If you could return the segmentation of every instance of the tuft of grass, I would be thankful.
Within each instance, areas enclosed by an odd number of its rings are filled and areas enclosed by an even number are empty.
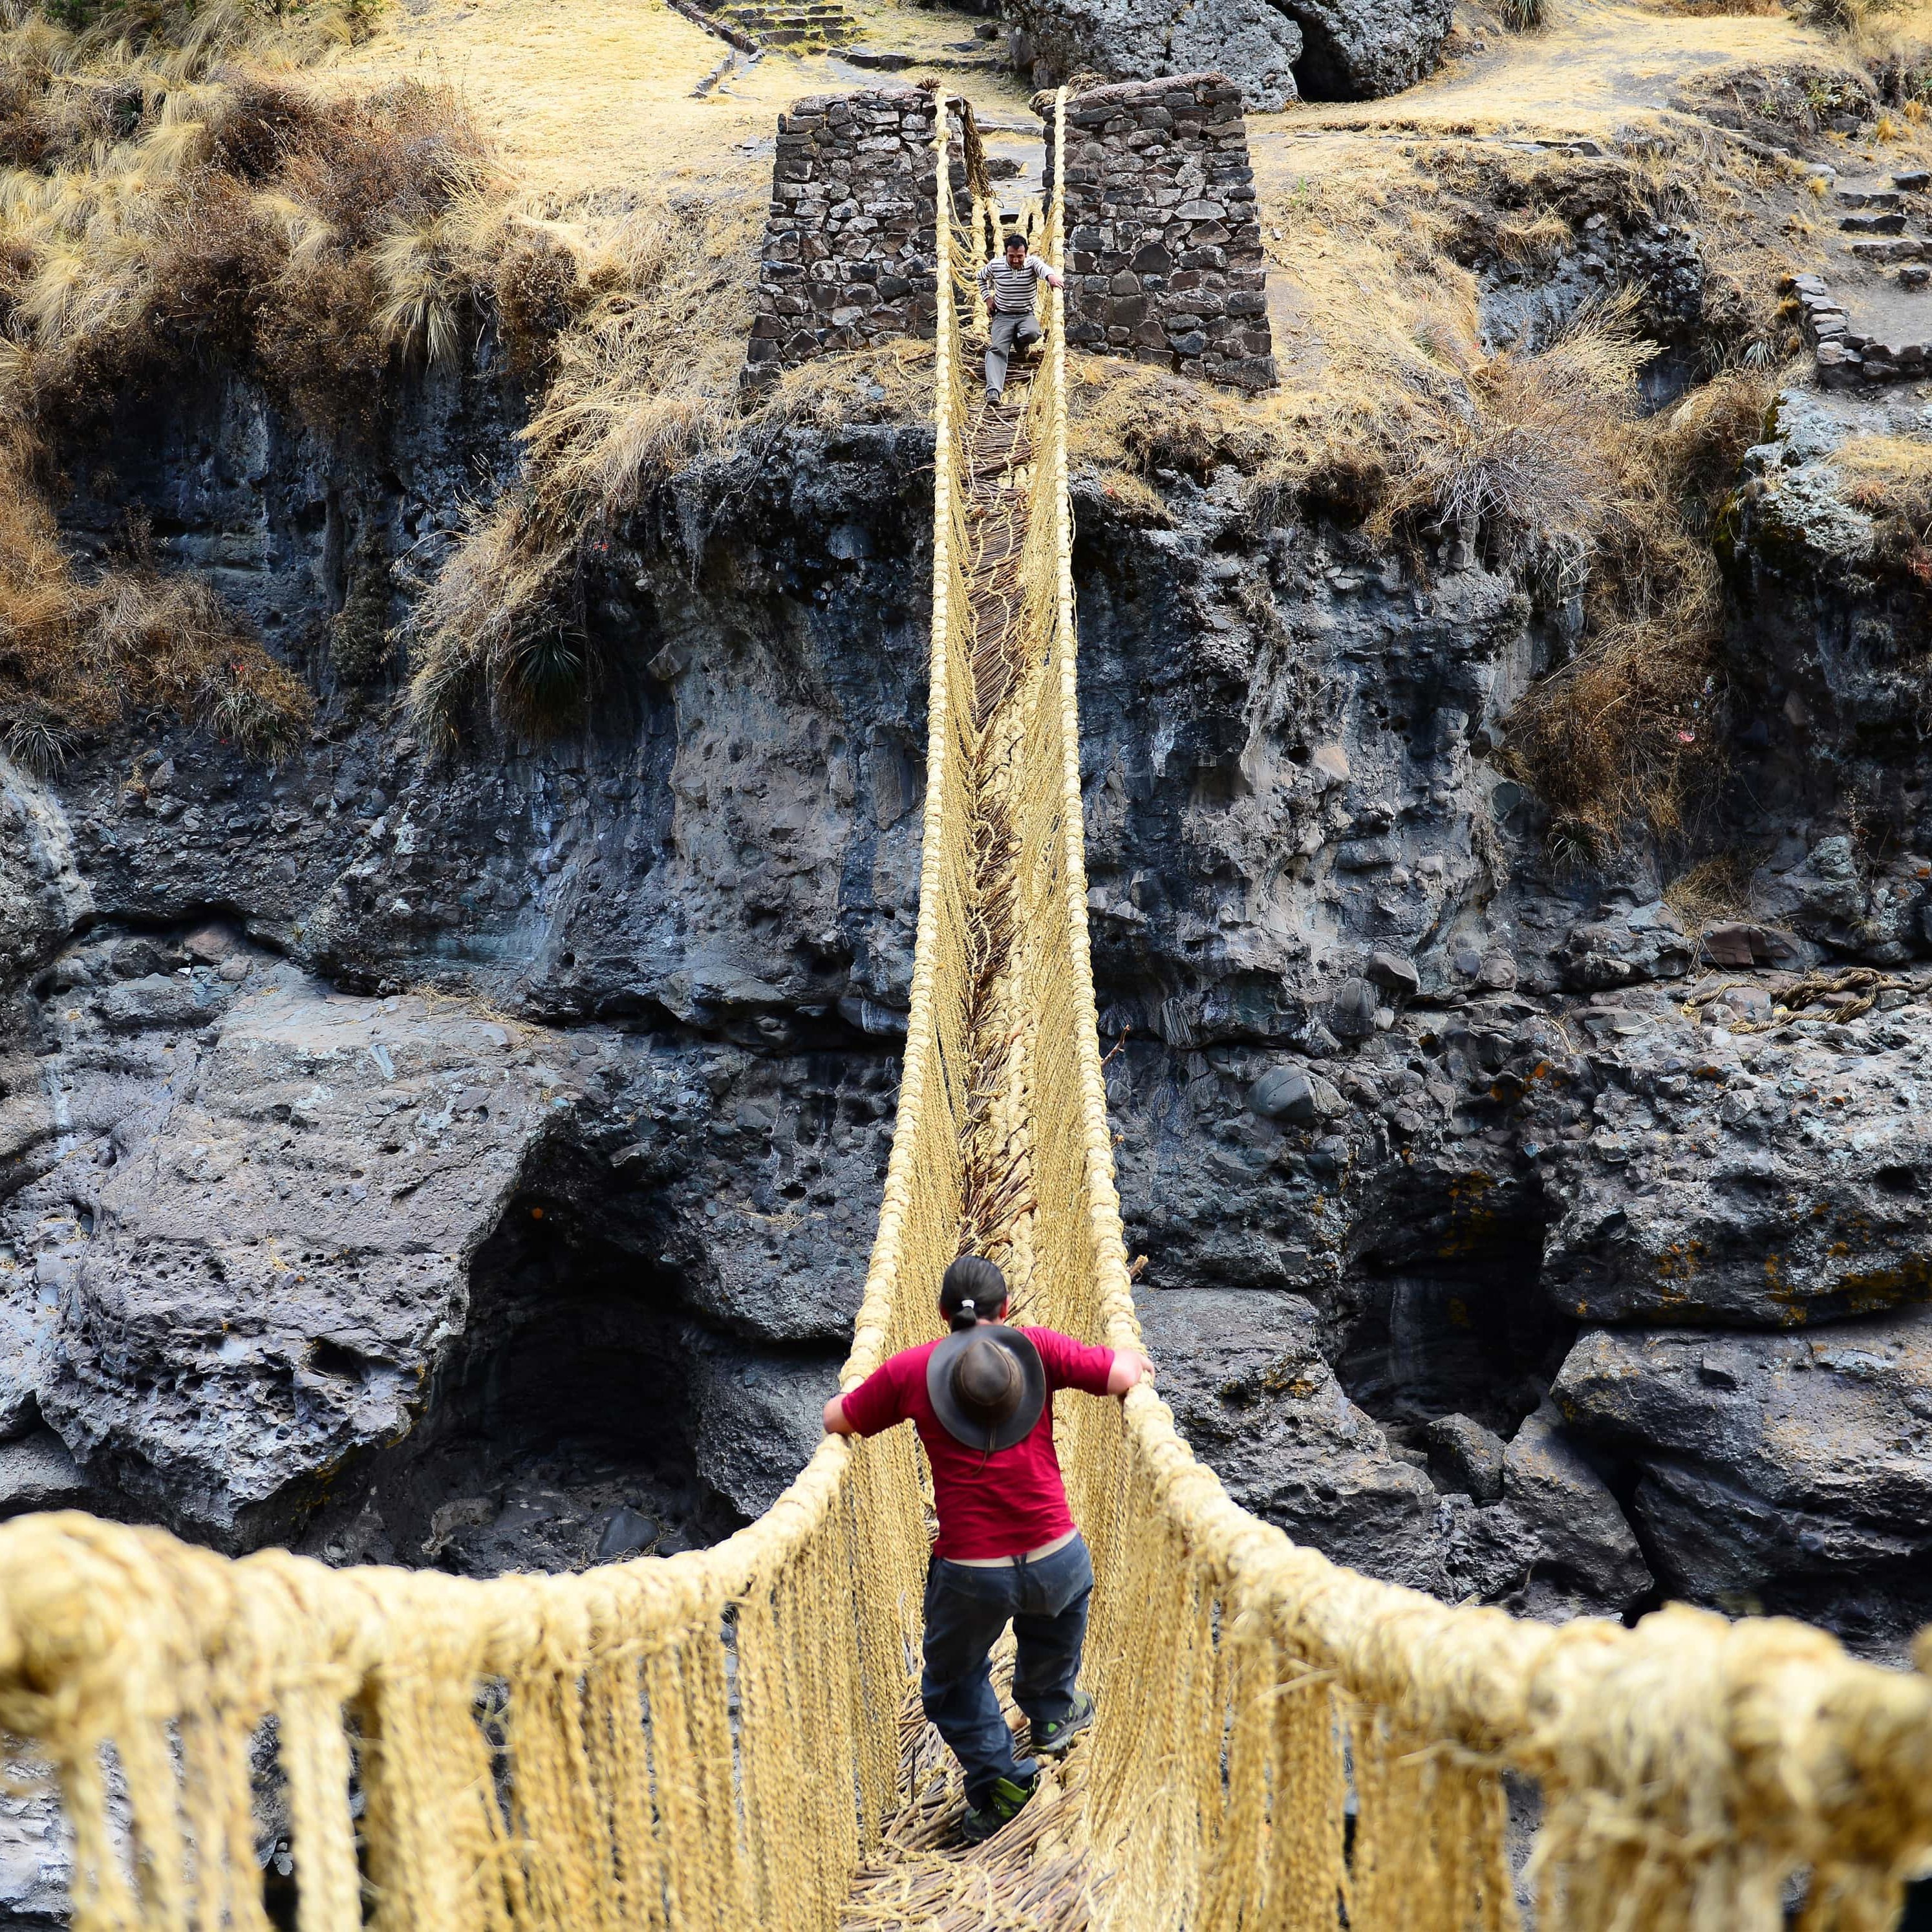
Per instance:
[[[1153,482],[1162,472],[1205,482],[1222,463],[1253,475],[1276,454],[1268,429],[1242,398],[1150,365],[1077,353],[1069,358],[1069,458],[1071,467],[1090,475],[1130,523],[1161,525],[1170,520],[1164,501]]]
[[[267,653],[245,622],[196,577],[162,574],[139,550],[127,564],[81,579],[61,546],[51,514],[15,458],[0,461],[0,716],[8,750],[45,770],[58,766],[82,740],[150,709],[161,709],[202,726],[256,756],[272,753],[306,729],[314,708],[308,688]]]
[[[522,435],[529,454],[522,484],[477,515],[422,600],[414,619],[416,666],[408,701],[419,724],[446,744],[476,722],[520,734],[558,730],[582,720],[600,674],[584,609],[591,548],[656,484],[692,458],[740,434],[736,385],[749,329],[761,204],[665,206],[633,217],[599,244],[551,224],[540,240],[569,258],[572,288],[584,292],[576,320],[554,340],[552,382]],[[836,364],[830,361],[781,384],[762,412],[766,422],[808,413]],[[553,255],[540,286],[561,289],[566,272]]]
[[[1849,439],[1833,453],[1830,461],[1840,476],[1846,497],[1868,514],[1902,525],[1922,543],[1932,532],[1932,442],[1892,435],[1867,435]]]
[[[1722,586],[1713,538],[1746,448],[1762,439],[1779,381],[1771,370],[1741,368],[1721,374],[1660,418],[1624,420],[1606,445],[1617,477],[1617,512],[1599,531],[1585,598],[1584,638],[1569,662],[1532,690],[1511,714],[1505,750],[1508,762],[1550,805],[1558,839],[1586,853],[1615,849],[1637,822],[1667,832],[1681,826],[1695,784],[1714,772],[1721,756],[1724,698],[1718,651],[1723,617]]]
[[[446,361],[458,352],[463,320],[488,298],[506,238],[505,200],[482,136],[451,90],[409,82],[359,100],[332,96],[281,73],[238,69],[211,80],[169,82],[148,64],[110,64],[115,87],[135,83],[103,103],[102,79],[26,26],[0,38],[0,148],[36,153],[36,165],[0,174],[0,338],[10,344],[0,407],[67,444],[109,415],[122,395],[218,357],[256,374],[305,418],[329,430],[361,428],[380,409],[389,374],[416,357]]]
[[[170,80],[188,79],[242,51],[292,63],[304,62],[368,37],[380,12],[376,0],[42,0],[38,12],[48,23],[70,36],[75,58],[82,63],[115,55],[150,57]],[[14,0],[10,11],[23,19],[31,10]]]
[[[1516,266],[1542,267],[1554,263],[1574,240],[1569,224],[1552,210],[1546,209],[1532,214],[1526,214],[1506,218],[1498,224],[1494,231],[1496,251],[1502,260]]]
[[[1714,924],[1749,914],[1750,881],[1757,862],[1751,854],[1732,850],[1708,856],[1666,884],[1661,896],[1694,943]]]
[[[1436,346],[1465,378],[1460,386],[1435,388],[1374,521],[1379,532],[1418,519],[1492,560],[1546,571],[1559,596],[1582,584],[1593,548],[1626,509],[1623,428],[1635,413],[1637,376],[1653,350],[1636,336],[1628,296],[1585,310],[1540,353],[1481,357],[1472,337],[1459,340],[1438,329]]]

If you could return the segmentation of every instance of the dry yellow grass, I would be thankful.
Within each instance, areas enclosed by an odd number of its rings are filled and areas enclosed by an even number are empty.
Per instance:
[[[771,55],[749,66],[738,61],[700,97],[694,92],[728,60],[730,50],[658,0],[613,0],[592,9],[562,8],[554,0],[420,0],[389,12],[367,43],[338,57],[330,70],[340,83],[365,89],[408,77],[457,86],[520,184],[551,214],[611,213],[673,197],[760,190],[770,184],[770,142],[778,115],[806,94],[907,85],[910,74],[865,75],[826,56]],[[879,0],[848,0],[862,38],[887,43],[914,56],[938,52],[968,31],[960,16]],[[1033,122],[1026,106],[1030,89],[1018,79],[975,73],[969,87],[977,105]]]
[[[1629,510],[1625,430],[1637,412],[1636,377],[1652,352],[1630,322],[1633,303],[1627,295],[1586,310],[1540,353],[1482,356],[1472,332],[1458,336],[1444,320],[1431,341],[1437,356],[1464,377],[1463,394],[1445,399],[1432,391],[1395,458],[1392,482],[1371,524],[1377,532],[1388,533],[1406,519],[1424,521],[1456,538],[1466,551],[1543,572],[1552,599],[1569,596],[1588,582],[1592,553]]]
[[[14,458],[0,455],[0,747],[42,768],[58,763],[80,738],[146,710],[160,707],[199,723],[252,754],[272,751],[305,727],[314,706],[307,688],[266,652],[245,624],[194,577],[161,574],[142,558],[84,580],[77,578],[60,544],[51,514]]]
[[[1769,370],[1736,370],[1718,377],[1662,418],[1627,420],[1609,428],[1604,445],[1616,476],[1612,512],[1599,530],[1586,599],[1586,634],[1571,661],[1520,701],[1510,721],[1507,757],[1552,811],[1557,842],[1580,856],[1614,848],[1637,823],[1669,832],[1682,826],[1691,790],[1720,766],[1724,694],[1718,652],[1723,619],[1722,587],[1712,540],[1714,524],[1735,484],[1744,450],[1762,438],[1779,378]]]
[[[1756,862],[1749,854],[1732,850],[1708,857],[1677,876],[1664,887],[1662,896],[1691,938],[1699,938],[1712,925],[1749,913],[1750,881]]]
[[[1844,479],[1844,495],[1857,506],[1874,517],[1896,520],[1922,544],[1932,535],[1932,442],[1893,435],[1865,435],[1850,439],[1834,453],[1830,460]]]
[[[1388,100],[1351,105],[1315,104],[1284,126],[1317,118],[1324,127],[1395,126],[1428,133],[1499,132],[1612,136],[1666,104],[1673,88],[1697,72],[1808,57],[1823,44],[1822,34],[1776,8],[1766,13],[1705,14],[1627,0],[1546,0],[1539,31],[1491,40],[1486,52],[1462,56],[1419,87]]]
[[[597,244],[560,224],[548,232],[569,244],[584,302],[576,324],[557,338],[554,379],[522,435],[529,452],[522,486],[484,509],[425,596],[415,621],[418,643],[410,700],[425,726],[448,737],[472,717],[486,716],[499,728],[525,730],[560,726],[581,710],[595,687],[598,667],[582,608],[584,550],[664,474],[727,437],[736,424],[736,380],[752,319],[751,291],[764,204],[742,201],[659,208],[632,218]]]

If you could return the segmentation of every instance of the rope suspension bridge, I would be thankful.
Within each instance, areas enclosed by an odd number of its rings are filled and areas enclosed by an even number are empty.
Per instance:
[[[0,1526],[0,1726],[51,1769],[73,1838],[76,1932],[268,1932],[258,1847],[269,1805],[292,1850],[298,1932],[856,1932],[903,1927],[1076,1932],[1502,1932],[1520,1922],[1504,1776],[1534,1782],[1541,1817],[1528,1879],[1546,1932],[1771,1932],[1794,1921],[1805,1932],[1880,1932],[1932,1839],[1932,1682],[1859,1663],[1808,1628],[1670,1608],[1628,1630],[1592,1621],[1556,1628],[1436,1601],[1342,1570],[1236,1507],[1147,1387],[1060,1418],[1061,1456],[1100,1579],[1086,1657],[1100,1723],[1012,1826],[971,1852],[948,1848],[958,1790],[914,1696],[926,1539],[921,1458],[911,1431],[825,1443],[766,1516],[713,1549],[559,1576],[473,1580],[379,1568],[335,1570],[275,1550],[232,1562],[153,1532],[55,1514]],[[987,204],[955,205],[950,150],[971,124],[942,100],[934,148],[939,284],[929,745],[916,955],[896,1132],[844,1385],[932,1331],[934,1284],[964,1248],[1002,1263],[1022,1318],[1126,1348],[1138,1342],[1112,1164],[1086,929],[1062,294],[1055,290],[1022,409],[969,409],[962,367],[972,270],[988,246]],[[1060,256],[1058,207],[1040,216],[1048,257]]]

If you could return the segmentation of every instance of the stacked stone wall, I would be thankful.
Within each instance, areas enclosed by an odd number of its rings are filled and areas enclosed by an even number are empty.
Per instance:
[[[1258,389],[1276,380],[1265,296],[1265,271],[1240,88],[1220,74],[1197,74],[1162,80],[1107,86],[1069,100],[1066,166],[1069,342],[1090,350],[1126,355],[1212,381]],[[1042,95],[1034,104],[1047,119],[1048,188],[1057,172],[1050,98]]]
[[[822,351],[861,348],[891,337],[932,334],[935,324],[935,201],[932,149],[936,110],[932,93],[912,88],[804,97],[781,118],[746,381],[755,388]],[[955,136],[954,191],[963,186],[964,170]]]

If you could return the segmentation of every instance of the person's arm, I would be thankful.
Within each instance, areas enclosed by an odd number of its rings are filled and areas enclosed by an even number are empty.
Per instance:
[[[830,1435],[866,1436],[876,1434],[905,1418],[897,1356],[890,1359],[856,1387],[835,1396],[824,1406],[823,1419],[825,1431]]]
[[[1100,1346],[1083,1344],[1055,1330],[1040,1328],[1025,1330],[1039,1351],[1050,1388],[1070,1388],[1095,1396],[1123,1396],[1153,1371],[1153,1364],[1138,1351],[1116,1351]]]
[[[989,314],[994,311],[995,301],[992,279],[996,266],[994,260],[989,260],[982,267],[978,275],[979,284]]]
[[[1036,255],[1030,258],[1036,274],[1044,278],[1051,286],[1058,288],[1064,285],[1063,274],[1046,262],[1043,258]]]

